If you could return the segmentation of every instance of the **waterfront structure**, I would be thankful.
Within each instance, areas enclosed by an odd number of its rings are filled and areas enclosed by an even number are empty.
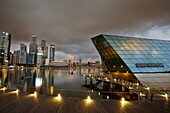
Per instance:
[[[94,37],[91,39],[99,53],[101,57],[103,63],[107,69],[106,70],[110,71],[112,75],[112,77],[116,79],[134,82],[138,82],[143,85],[148,87],[153,88],[156,90],[170,90],[170,41],[166,40],[149,39],[141,38],[137,38],[124,36],[108,35],[101,34],[101,35]]]
[[[24,44],[20,44],[20,49],[19,62],[21,64],[26,64],[27,62],[27,46]]]
[[[53,61],[50,63],[50,67],[51,66],[64,67],[68,67],[69,65],[67,62],[63,61]]]
[[[53,61],[55,60],[55,45],[51,44],[48,46],[48,56],[46,60],[46,65],[48,65]]]
[[[8,64],[10,56],[10,52],[11,40],[11,34],[7,32],[3,32],[1,35],[0,40],[0,45],[1,55],[4,57],[3,60],[2,64]],[[2,55],[3,53],[4,55],[5,56]]]

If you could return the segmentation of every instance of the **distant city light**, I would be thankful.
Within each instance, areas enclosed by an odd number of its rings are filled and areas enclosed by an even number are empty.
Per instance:
[[[98,92],[98,95],[100,95],[100,92]]]
[[[9,33],[5,33],[5,35],[9,35]]]

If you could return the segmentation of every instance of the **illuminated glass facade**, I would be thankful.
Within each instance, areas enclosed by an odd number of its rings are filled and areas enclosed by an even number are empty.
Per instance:
[[[4,52],[3,55],[4,53],[4,61],[1,63],[8,63],[10,57],[10,53],[11,39],[11,34],[7,32],[2,32],[1,36],[0,37],[0,49],[5,51]]]
[[[154,87],[156,85],[159,87],[165,87],[170,89],[170,41],[166,40],[147,39],[141,38],[128,37],[124,36],[108,35],[102,35],[104,34],[92,38],[92,40],[102,59],[104,63],[107,67],[110,72],[115,73],[113,72],[126,73],[131,73],[134,75],[130,77],[133,77],[135,80],[135,78],[145,85],[149,85]]]

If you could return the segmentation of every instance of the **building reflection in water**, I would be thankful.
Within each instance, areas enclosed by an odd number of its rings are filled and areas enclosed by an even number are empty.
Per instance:
[[[8,69],[10,70],[5,69],[1,69],[0,72],[0,84],[2,87],[5,86],[9,89],[16,90],[17,88],[21,91],[27,92],[30,93],[34,93],[35,90],[38,93],[48,94],[52,95],[57,94],[59,89],[72,90],[83,90],[88,91],[88,89],[81,86],[84,85],[84,76],[80,75],[83,73],[87,73],[86,74],[90,71],[91,72],[96,72],[96,70],[88,68],[82,68],[74,69],[74,73],[72,74],[71,74],[69,69],[60,69],[56,70],[38,69],[39,68],[32,69],[28,68],[26,69]]]

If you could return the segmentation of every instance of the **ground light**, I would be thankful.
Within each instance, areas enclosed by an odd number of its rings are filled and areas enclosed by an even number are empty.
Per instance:
[[[4,87],[0,89],[0,90],[4,91],[8,88]]]
[[[149,92],[150,88],[148,87],[146,88],[144,89],[147,89]]]
[[[90,96],[87,96],[86,102],[89,103],[91,103],[91,100]]]
[[[7,91],[5,90],[8,88],[4,87],[2,89],[3,91]]]
[[[34,93],[28,95],[27,97],[33,97],[35,101],[35,102],[39,102],[38,101],[37,95],[38,95],[36,91],[34,91]]]
[[[33,95],[35,95],[33,96],[37,98],[37,92],[35,90]]]
[[[16,91],[15,90],[17,97],[19,93],[19,90],[17,88]]]
[[[138,95],[143,96],[145,95],[140,92],[141,93]]]
[[[37,92],[35,90],[34,93],[29,95],[29,97],[33,97],[37,98]]]
[[[125,102],[125,98],[122,98],[121,101],[122,104],[126,103]]]
[[[166,92],[165,95],[166,101],[168,101],[168,94]]]
[[[61,94],[57,94],[59,95],[55,98],[60,101],[62,99]]]

